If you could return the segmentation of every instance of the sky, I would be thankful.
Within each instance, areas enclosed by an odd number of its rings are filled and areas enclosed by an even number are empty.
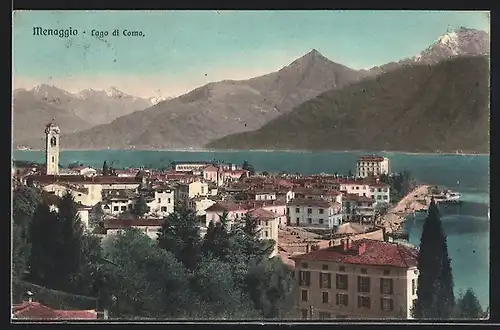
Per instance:
[[[181,95],[209,82],[227,79],[246,79],[279,70],[314,48],[331,60],[354,69],[367,68],[416,55],[434,42],[449,29],[454,29],[461,26],[489,31],[490,27],[488,12],[456,11],[247,11],[201,11],[18,11],[13,14],[13,87],[29,89],[41,83],[57,86],[73,93],[88,88],[99,90],[114,87],[128,94],[144,97]],[[66,37],[34,35],[34,27],[46,29],[76,29],[79,34]],[[124,30],[141,32],[143,36],[123,36]],[[108,35],[101,38],[92,35],[94,31],[108,31]],[[111,36],[116,28],[120,36]]]

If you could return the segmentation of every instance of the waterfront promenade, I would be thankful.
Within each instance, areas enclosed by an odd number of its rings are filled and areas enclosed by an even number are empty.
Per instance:
[[[395,206],[390,209],[386,215],[382,217],[380,225],[385,228],[387,233],[390,233],[401,229],[406,217],[414,212],[425,210],[430,201],[429,189],[429,185],[419,185],[398,202]]]

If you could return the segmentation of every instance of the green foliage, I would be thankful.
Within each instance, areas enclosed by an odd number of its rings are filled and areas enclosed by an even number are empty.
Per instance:
[[[75,280],[81,268],[82,256],[82,244],[83,226],[77,214],[77,209],[72,195],[68,192],[62,198],[58,206],[58,212],[54,212],[50,211],[49,206],[44,203],[40,203],[34,215],[30,225],[29,235],[31,244],[30,269],[30,277],[33,282],[54,289],[58,289],[70,292],[76,290]]]
[[[293,280],[292,271],[284,264],[280,258],[274,257],[255,266],[250,269],[246,277],[246,290],[249,294],[256,308],[261,311],[264,317],[270,319],[278,318],[287,312],[292,308],[297,291],[296,281]]]
[[[417,294],[418,298],[415,308],[414,317],[421,319],[447,319],[452,317],[455,301],[453,291],[453,281],[450,260],[448,254],[446,238],[444,234],[438,208],[433,199],[429,206],[428,215],[425,221],[423,229],[418,257],[418,264],[419,272]]]
[[[38,190],[24,186],[20,186],[14,190],[13,194],[12,215],[12,238],[13,258],[12,269],[14,276],[23,276],[27,268],[31,248],[28,235],[30,222],[41,200],[40,194]]]
[[[134,214],[140,217],[144,216],[148,211],[148,207],[146,202],[145,197],[143,194],[140,194],[138,199],[134,206],[133,211]]]
[[[43,286],[51,286],[55,283],[54,276],[57,272],[58,246],[56,242],[59,238],[57,213],[51,212],[48,205],[40,203],[35,212],[29,228],[29,240],[31,247],[31,251],[29,259],[29,279],[33,282]]]
[[[116,299],[108,299],[110,312],[115,315],[133,315],[160,318],[174,317],[190,307],[190,292],[187,272],[181,263],[177,261],[173,254],[160,248],[147,236],[135,229],[128,229],[124,233],[109,238],[104,245],[104,257],[114,263],[105,263],[102,267],[108,288],[108,294],[113,295]]]
[[[178,204],[173,212],[166,217],[163,225],[158,235],[158,243],[161,248],[174,254],[177,259],[184,264],[187,268],[192,270],[196,267],[198,259],[198,255],[200,244],[199,221],[195,213],[183,204]]]
[[[390,194],[391,194],[390,198],[392,203],[396,203],[409,193],[413,189],[414,189],[416,184],[414,179],[412,177],[410,172],[405,170],[404,172],[396,173],[390,176],[384,174],[380,176],[380,181],[389,185],[390,187]]]
[[[461,319],[479,319],[485,316],[477,297],[471,288],[466,290],[465,294],[461,294],[458,298],[457,301],[455,313],[455,317]]]

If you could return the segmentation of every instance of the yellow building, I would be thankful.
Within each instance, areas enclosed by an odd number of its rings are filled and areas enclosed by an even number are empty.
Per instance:
[[[295,262],[295,275],[300,288],[297,299],[296,314],[299,319],[364,319],[411,318],[411,310],[416,300],[416,288],[418,276],[417,261],[417,252],[414,248],[387,242],[363,239],[355,242],[343,241],[341,245],[327,248],[292,257]]]

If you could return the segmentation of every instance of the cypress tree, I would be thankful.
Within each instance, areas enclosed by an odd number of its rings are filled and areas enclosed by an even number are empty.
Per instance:
[[[417,300],[414,312],[415,318],[438,319],[446,319],[451,317],[453,312],[454,304],[453,281],[450,260],[448,254],[446,238],[443,231],[439,210],[433,199],[432,199],[428,209],[428,214],[424,224],[423,229],[418,257],[418,266],[419,272],[417,294]]]
[[[62,198],[59,205],[59,210],[57,215],[60,236],[58,240],[59,250],[57,256],[54,256],[57,262],[60,281],[59,284],[61,289],[66,289],[71,290],[74,279],[81,267],[82,255],[83,225],[77,212],[77,206],[71,193],[68,191]]]
[[[111,173],[109,173],[109,168],[107,164],[107,161],[104,161],[103,166],[103,170],[102,168],[103,174],[103,176],[107,176]]]
[[[135,205],[134,206],[133,213],[138,216],[141,217],[148,212],[148,207],[145,198],[143,194],[140,194],[138,199]]]
[[[59,236],[57,215],[53,212],[51,212],[49,207],[46,203],[40,202],[29,225],[29,241],[31,249],[28,261],[29,275],[28,279],[37,284],[51,287],[55,283],[58,271],[56,261],[59,252],[56,240]]]
[[[460,297],[457,302],[457,307],[458,313],[457,317],[463,319],[479,319],[483,317],[484,313],[478,300],[475,294],[470,287],[465,293],[465,294]]]

